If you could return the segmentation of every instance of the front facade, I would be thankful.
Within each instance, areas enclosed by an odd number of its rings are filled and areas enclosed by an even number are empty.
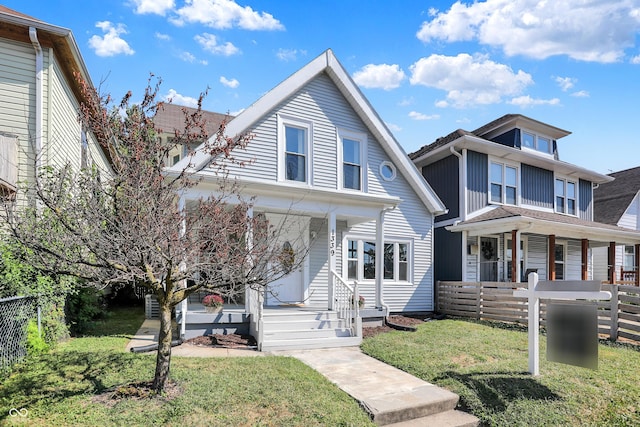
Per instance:
[[[309,249],[302,268],[270,286],[265,298],[256,306],[254,297],[247,293],[245,309],[254,323],[263,309],[294,305],[303,309],[335,310],[340,287],[344,284],[351,288],[356,284],[365,301],[360,313],[362,317],[383,317],[392,312],[433,311],[433,217],[446,211],[443,204],[419,174],[391,134],[329,49],[234,118],[227,126],[227,135],[236,135],[249,131],[254,137],[243,152],[238,152],[234,157],[247,162],[243,168],[232,168],[229,173],[241,183],[244,193],[256,197],[252,215],[265,215],[273,225],[285,227],[292,236],[283,245],[300,243]],[[202,169],[203,183],[184,199],[196,199],[214,189],[206,184],[217,179]],[[211,161],[204,153],[198,152],[192,161],[197,169]],[[179,163],[175,167],[178,171],[184,164]],[[260,343],[260,330],[256,334]]]
[[[74,74],[79,75],[91,85],[90,78],[72,34],[69,30],[49,24],[0,6],[0,188],[2,196],[19,199],[18,184],[32,182],[37,168],[44,166],[61,166],[69,163],[77,168],[94,165],[106,172],[110,171],[108,158],[96,143],[92,133],[86,131],[78,120],[79,108],[83,95]]]
[[[614,178],[561,161],[558,152],[558,140],[570,133],[524,116],[510,113],[472,132],[458,130],[411,154],[412,160],[449,209],[447,214],[436,217],[435,230],[435,258],[436,280],[467,281],[526,281],[527,272],[537,271],[542,280],[579,280],[598,279],[615,280],[614,270],[606,267],[603,278],[597,267],[603,260],[596,260],[599,248],[606,248],[605,256],[614,255],[610,248],[616,244],[633,245],[640,243],[640,234],[614,225],[596,222],[594,218],[594,188],[609,182]],[[605,266],[612,264],[605,259]]]
[[[615,180],[599,186],[594,190],[594,217],[596,221],[633,230],[640,230],[640,167],[629,169],[608,174]],[[640,246],[631,244],[620,244],[615,246],[615,257],[614,266],[616,281],[637,286],[640,286],[640,275],[637,268],[640,264]],[[596,270],[603,276],[607,270],[607,266],[603,261],[595,265]],[[606,257],[602,255],[601,260],[605,261]]]

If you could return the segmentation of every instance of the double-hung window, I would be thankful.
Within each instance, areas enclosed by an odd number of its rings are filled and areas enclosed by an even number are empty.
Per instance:
[[[576,183],[574,182],[559,178],[556,178],[555,183],[555,208],[556,212],[569,214],[570,215],[576,215],[577,213]]]
[[[338,161],[338,166],[339,186],[343,189],[362,191],[366,189],[366,138],[365,134],[341,130],[338,130],[338,150],[339,154]]]
[[[311,184],[312,155],[311,150],[312,126],[310,122],[278,115],[279,140],[280,154],[278,172],[278,180],[285,181]]]
[[[374,280],[376,277],[375,265],[376,253],[376,245],[374,239],[347,238],[345,247],[346,249],[346,272],[348,280]],[[409,281],[410,273],[410,242],[406,241],[386,241],[384,245],[383,280],[391,282],[405,282]]]
[[[517,168],[504,164],[496,162],[491,162],[490,167],[490,186],[491,202],[496,203],[515,205],[517,204],[517,197],[518,179]]]

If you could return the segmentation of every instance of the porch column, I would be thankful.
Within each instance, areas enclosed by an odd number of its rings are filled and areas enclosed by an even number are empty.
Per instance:
[[[635,247],[635,257],[634,264],[635,278],[634,276],[635,284],[636,286],[640,286],[640,244],[636,244]]]
[[[467,280],[467,269],[468,257],[467,253],[468,249],[468,231],[464,230],[461,234],[462,242],[461,268],[461,280],[465,283]]]
[[[336,235],[336,216],[335,212],[330,212],[328,220],[328,264],[329,268],[328,281],[328,310],[334,310],[334,284],[335,282],[334,273],[336,269],[336,252],[337,248]]]
[[[512,230],[511,235],[511,272],[512,282],[520,282],[519,278],[520,276],[518,272],[520,263],[519,244],[519,234],[517,230]]]
[[[610,284],[614,284],[616,280],[615,275],[616,250],[616,242],[610,242],[608,250],[608,279]]]
[[[588,280],[588,249],[589,243],[588,239],[582,239],[581,242],[581,280],[585,281]]]
[[[246,241],[248,257],[250,263],[252,259],[251,254],[253,247],[253,207],[249,207],[247,211],[246,217],[247,221],[247,228]],[[245,314],[250,314],[251,312],[252,293],[251,292],[250,286],[245,286]],[[260,304],[260,297],[256,298],[258,304]]]
[[[383,288],[383,279],[384,273],[383,269],[384,263],[384,220],[385,210],[382,209],[376,221],[376,235],[375,258],[375,272],[376,294],[376,307],[383,307],[383,300],[382,296]]]
[[[548,280],[552,281],[556,281],[555,258],[555,241],[556,235],[549,235],[548,238]]]

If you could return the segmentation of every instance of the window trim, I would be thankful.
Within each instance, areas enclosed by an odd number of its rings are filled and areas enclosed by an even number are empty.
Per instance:
[[[367,156],[368,152],[367,147],[367,135],[364,133],[337,128],[336,136],[337,170],[337,189],[352,192],[368,192],[367,166],[368,164]],[[348,188],[344,186],[344,157],[343,140],[344,138],[360,142],[360,176],[361,188],[359,189]]]
[[[554,250],[557,250],[558,246],[563,246],[563,259],[561,263],[559,263],[563,265],[563,277],[561,278],[558,277],[558,271],[557,266],[558,262],[555,258],[555,251],[554,254],[554,264],[555,268],[556,276],[555,280],[566,280],[567,274],[567,269],[568,245],[568,241],[562,240],[555,242],[555,246]]]
[[[553,205],[554,213],[558,213],[575,217],[579,217],[579,182],[562,176],[554,176],[553,186],[554,192],[554,198]],[[562,181],[563,185],[564,195],[562,196],[564,200],[564,210],[558,210],[558,197],[560,197],[556,192],[556,185],[558,181]],[[575,213],[568,213],[568,201],[573,199],[575,207]],[[574,184],[574,198],[569,198],[568,193],[568,183]]]
[[[494,204],[514,206],[520,206],[520,195],[521,179],[520,168],[516,165],[508,162],[500,161],[489,157],[488,162],[488,185],[487,189],[488,201],[489,204]],[[491,169],[493,164],[500,165],[502,170],[502,182],[500,183],[501,189],[500,201],[498,202],[492,200],[492,185],[494,182],[492,179],[492,173]],[[506,203],[506,191],[507,187],[513,187],[506,184],[506,172],[507,168],[515,169],[516,176],[515,191],[515,204]]]
[[[313,153],[312,149],[313,145],[311,142],[313,138],[313,122],[286,115],[277,114],[277,135],[278,148],[277,171],[277,180],[280,182],[285,182],[292,185],[309,186],[313,186]],[[286,176],[286,126],[304,129],[306,137],[305,146],[305,181],[288,180]]]
[[[397,175],[397,171],[395,165],[391,162],[386,160],[382,162],[381,162],[379,166],[379,173],[381,178],[385,181],[392,182],[390,181],[396,180],[395,179]],[[391,176],[387,178],[383,172],[383,171],[385,167],[389,168],[391,172]]]
[[[375,283],[376,279],[364,279],[364,246],[365,242],[376,243],[375,236],[371,236],[359,234],[344,234],[342,240],[342,276],[348,282],[352,283],[357,280],[358,283],[371,284]],[[412,238],[390,238],[384,238],[384,245],[390,244],[394,244],[394,279],[383,279],[383,283],[388,284],[409,284],[413,285],[414,281],[413,278],[414,270],[413,253],[414,247]],[[353,241],[357,242],[357,266],[356,279],[348,278],[348,262],[352,259],[348,256],[349,248],[349,241]],[[399,280],[399,244],[407,244],[407,280]],[[383,264],[383,276],[384,274],[384,262]]]

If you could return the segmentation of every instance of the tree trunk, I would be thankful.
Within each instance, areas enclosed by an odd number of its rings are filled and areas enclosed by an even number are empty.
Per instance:
[[[160,328],[159,332],[155,374],[152,389],[158,393],[162,393],[163,392],[169,375],[171,354],[172,328],[172,322],[171,318],[172,308],[168,303],[160,306]]]

